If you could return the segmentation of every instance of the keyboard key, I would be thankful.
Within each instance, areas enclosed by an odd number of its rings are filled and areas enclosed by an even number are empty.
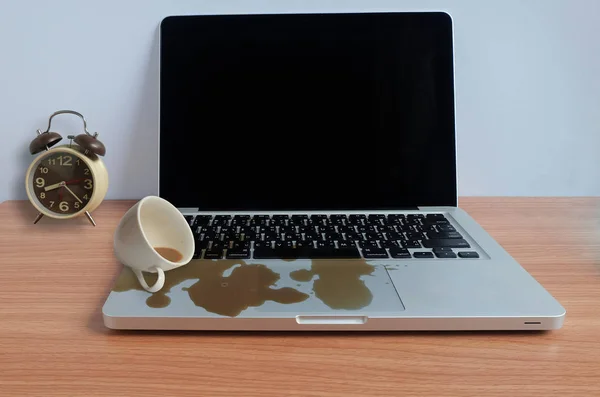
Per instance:
[[[410,253],[407,249],[401,248],[395,248],[395,247],[389,249],[390,255],[392,258],[404,259],[411,258],[411,254]]]
[[[410,214],[405,217],[409,220],[414,219],[420,219],[425,217],[425,215],[423,214]]]
[[[434,249],[433,247],[433,252],[453,252],[451,248],[447,247],[435,247]]]
[[[360,254],[357,248],[344,248],[340,249],[330,248],[317,248],[303,247],[301,248],[273,249],[269,248],[259,248],[254,250],[253,258],[258,259],[327,259],[334,258],[338,259],[361,258]]]
[[[413,227],[418,231],[423,232],[437,232],[436,226],[434,225],[418,225],[416,226]]]
[[[414,252],[413,254],[414,258],[434,258],[434,254],[431,252]]]
[[[321,241],[317,241],[317,248],[334,248],[335,246],[334,242],[333,241],[325,240],[319,240]]]
[[[296,248],[314,248],[315,246],[315,245],[314,241],[299,241],[297,242],[296,243]]]
[[[370,233],[365,233],[365,235],[366,239],[370,241],[379,240],[384,240],[384,237],[382,233],[372,232],[368,232]]]
[[[401,243],[396,240],[383,240],[378,242],[382,248],[391,248],[396,247],[400,248],[402,247]]]
[[[272,248],[264,247],[255,248],[253,254],[253,259],[291,259],[296,258],[297,252],[293,249],[278,249],[276,250]]]
[[[278,239],[278,234],[273,232],[269,232],[261,234],[262,238],[262,240],[267,241],[274,241]]]
[[[389,258],[388,254],[386,250],[382,248],[374,248],[370,247],[372,248],[366,248],[362,249],[362,253],[364,258],[368,259],[385,258]]]
[[[427,232],[427,237],[430,239],[459,239],[463,238],[461,234],[457,232]]]
[[[339,233],[355,233],[356,231],[356,230],[355,226],[349,225],[343,225],[337,227]]]
[[[466,240],[462,239],[429,239],[422,241],[424,247],[427,248],[445,247],[452,248],[470,248],[469,244]]]
[[[304,233],[304,240],[315,240],[320,239],[321,235],[315,232],[310,232],[308,233]]]
[[[190,226],[192,226],[194,219],[194,217],[190,215],[188,215],[184,216],[184,217]]]
[[[358,232],[362,233],[377,232],[377,230],[375,226],[373,225],[363,225],[357,227]]]
[[[215,249],[216,248],[212,248],[210,249],[205,251],[204,258],[207,259],[222,259],[223,257],[223,249],[219,248]]]
[[[384,214],[369,214],[367,217],[368,220],[385,219],[386,217],[386,215]]]
[[[428,219],[443,219],[445,218],[443,214],[427,214],[425,217]]]
[[[232,220],[231,224],[235,226],[243,226],[247,225],[250,220],[250,215],[235,215]]]
[[[394,233],[396,232],[396,230],[395,226],[391,225],[384,225],[377,227],[377,228],[379,232]]]
[[[219,225],[219,226],[228,224],[230,219],[231,219],[231,215],[218,215],[216,216],[215,216],[212,222],[212,225],[215,226]]]
[[[316,226],[312,225],[309,225],[305,226],[299,226],[298,229],[300,233],[315,232],[317,232]]]
[[[394,214],[390,214],[392,215],[388,215],[387,220],[388,220],[388,224],[393,225],[400,225],[402,220],[405,219],[404,215]]]
[[[270,219],[268,215],[256,215],[251,219],[250,224],[252,226],[260,226],[267,225],[267,224]]]
[[[349,241],[341,240],[343,241],[338,241],[338,247],[341,248],[354,248],[356,247],[356,243],[353,241]]]
[[[256,239],[257,234],[253,231],[247,231],[243,233],[241,233],[243,236],[242,240],[246,241],[247,240],[251,241]]]
[[[389,232],[387,233],[386,233],[388,241],[389,240],[403,240],[405,239],[403,234],[396,232]]]
[[[230,241],[234,242],[237,241],[241,241],[241,234],[237,233],[229,232],[230,233],[221,234],[222,238],[220,238],[224,241]]]
[[[412,232],[416,230],[414,226],[412,225],[397,225],[396,227],[399,232]]]
[[[318,248],[310,252],[310,259],[324,259],[331,258],[340,259],[344,259],[361,258],[360,253],[358,249],[354,247],[355,248],[349,248],[327,249],[320,249]]]
[[[426,218],[425,220],[424,218],[423,224],[430,224],[428,225],[434,224],[436,225],[449,224],[449,222],[447,219],[443,218]]]
[[[247,248],[241,248],[239,249],[231,249],[227,250],[226,258],[229,259],[249,259],[250,257],[250,250]]]
[[[322,233],[336,233],[336,230],[334,226],[330,225],[327,225],[323,226],[319,226],[319,232]]]
[[[437,225],[438,230],[442,232],[453,232],[457,230],[451,225],[449,224],[440,224],[442,225]]]
[[[366,215],[362,214],[353,214],[348,217],[348,223],[351,225],[362,225],[365,220],[367,219]]]
[[[311,215],[310,218],[311,224],[318,225],[324,224],[325,223],[323,222],[328,220],[327,215],[324,215],[320,214],[318,215]]]
[[[289,248],[293,248],[293,242],[291,241],[276,241],[275,244],[275,249]]]
[[[250,248],[250,242],[248,241],[231,241],[231,248],[234,249],[246,249]]]
[[[438,258],[455,258],[457,257],[455,253],[451,251],[434,251],[435,256]]]
[[[382,221],[386,219],[385,215],[383,214],[372,214],[367,217],[367,222],[368,224],[377,225],[382,225],[383,223]]]
[[[286,226],[287,224],[287,218],[283,218],[283,216],[281,215],[274,215],[272,219],[270,220],[269,225],[278,226]]]
[[[347,219],[346,215],[341,215],[335,214],[337,215],[331,215],[330,218],[332,224],[335,225],[343,225]]]
[[[420,248],[422,247],[419,241],[413,240],[408,240],[401,243],[406,247],[404,248]],[[431,247],[427,247],[425,248],[429,248]],[[426,241],[428,240],[423,240]]]
[[[195,217],[194,222],[192,226],[195,228],[200,226],[204,226],[208,225],[212,217],[208,215],[199,215]]]
[[[277,227],[275,226],[260,226],[258,229],[259,233],[277,233]]]
[[[406,239],[409,240],[420,240],[424,239],[423,233],[414,231],[415,232],[407,232],[406,235]]]
[[[362,248],[369,248],[373,247],[374,248],[378,248],[378,246],[377,241],[359,241],[359,247]]]
[[[363,240],[364,238],[362,234],[363,233],[359,233],[351,232],[350,233],[346,233],[344,234],[345,240],[354,241],[359,240]]]
[[[193,255],[193,259],[197,259],[201,257],[203,249],[207,248],[208,246],[208,241],[204,242],[200,242],[203,243],[201,244],[197,242],[195,244],[195,251]],[[206,247],[201,245],[206,243]]]
[[[333,241],[337,241],[342,240],[342,235],[338,233],[325,233],[325,238],[328,240]]]
[[[408,218],[403,221],[403,225],[408,226],[422,225],[419,218],[414,218],[414,217],[412,218]]]
[[[279,226],[279,233],[296,233],[297,229],[296,226],[290,225],[286,225],[288,226]]]
[[[479,258],[479,254],[476,252],[459,252],[458,255],[461,258]]]
[[[271,241],[256,241],[254,244],[254,248],[272,248],[272,244],[273,245]]]
[[[196,250],[201,250],[209,247],[210,240],[206,239],[207,240],[202,240],[196,241],[195,246]]]
[[[200,236],[205,240],[209,241],[213,241],[220,240],[220,235],[217,234],[213,232],[208,232],[210,233],[205,233]]]
[[[288,241],[297,241],[302,239],[302,236],[296,233],[285,233],[285,240]]]
[[[224,233],[233,232],[237,231],[237,227],[235,226],[223,225],[225,226],[221,226],[219,230],[219,233]]]

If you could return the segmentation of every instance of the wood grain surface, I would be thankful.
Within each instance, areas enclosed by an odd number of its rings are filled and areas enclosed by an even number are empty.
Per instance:
[[[600,396],[600,198],[462,198],[459,203],[567,308],[567,317],[563,329],[546,333],[482,332],[472,333],[280,333],[120,332],[104,328],[100,310],[121,267],[113,257],[111,236],[121,215],[134,203],[130,201],[105,202],[93,213],[98,226],[94,228],[84,218],[62,221],[46,218],[34,225],[35,212],[27,201],[0,203],[0,396],[176,396],[444,396]]]

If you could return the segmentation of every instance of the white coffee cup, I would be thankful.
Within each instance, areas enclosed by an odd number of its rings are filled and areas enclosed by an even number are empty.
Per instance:
[[[132,269],[141,285],[146,290],[150,292],[157,292],[164,286],[165,278],[165,272],[187,264],[191,261],[195,248],[195,241],[191,228],[180,211],[166,200],[156,196],[147,196],[138,202],[125,213],[118,226],[114,235],[114,249],[115,255],[120,262]],[[180,252],[183,257],[176,262],[168,260],[155,251],[157,247],[164,247],[174,249]],[[158,278],[154,286],[148,286],[142,272],[158,273]]]

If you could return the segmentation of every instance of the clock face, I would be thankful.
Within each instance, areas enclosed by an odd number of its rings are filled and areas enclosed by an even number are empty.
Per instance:
[[[94,181],[91,171],[83,158],[70,153],[56,151],[44,156],[35,166],[32,178],[32,192],[42,206],[48,210],[60,215],[67,215],[77,213],[83,210],[91,199],[94,188]]]

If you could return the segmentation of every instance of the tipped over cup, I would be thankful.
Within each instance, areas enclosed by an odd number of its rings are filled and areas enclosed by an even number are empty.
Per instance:
[[[114,250],[116,258],[124,265],[130,267],[136,276],[140,284],[146,291],[154,293],[163,288],[165,281],[165,272],[188,264],[192,259],[195,248],[195,241],[191,228],[181,212],[166,200],[156,196],[147,196],[138,202],[124,214],[114,234]],[[148,285],[144,277],[144,272],[158,274],[157,280],[152,286]]]

